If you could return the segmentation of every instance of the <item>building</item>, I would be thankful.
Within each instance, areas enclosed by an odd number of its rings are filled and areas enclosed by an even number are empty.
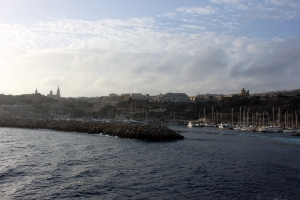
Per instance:
[[[195,96],[195,102],[207,102],[208,100],[209,99],[205,98],[207,96],[203,95],[198,94],[198,95]]]
[[[157,96],[156,97],[156,101],[159,102],[191,102],[190,98],[184,93],[164,93],[166,94],[161,94]]]
[[[140,93],[130,93],[130,98],[135,99],[142,100],[146,99],[146,96]]]
[[[22,96],[28,98],[35,102],[42,102],[44,95],[40,94],[36,88],[35,93],[29,94],[24,94],[19,96]]]
[[[57,93],[55,94],[53,94],[52,88],[49,94],[48,93],[47,97],[56,98],[57,99],[61,97],[60,93],[60,89],[58,85]]]
[[[109,97],[117,97],[120,96],[115,93],[111,93],[110,95],[109,93]]]
[[[219,101],[224,100],[225,97],[222,95],[217,95],[213,97],[215,99],[213,100]]]
[[[189,99],[194,102],[196,101],[196,96],[189,96]]]
[[[87,100],[86,101],[89,103],[96,103],[100,102],[100,97],[89,97],[85,99]]]
[[[240,93],[239,95],[242,96],[247,97],[245,96],[249,96],[249,90],[247,90],[247,91],[243,88]]]
[[[16,117],[36,117],[35,106],[29,105],[7,105],[1,104],[0,109],[0,114],[1,116]]]

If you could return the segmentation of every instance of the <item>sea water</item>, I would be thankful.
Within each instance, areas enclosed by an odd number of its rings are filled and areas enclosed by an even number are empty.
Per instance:
[[[125,139],[98,134],[72,133],[38,129],[39,130],[8,128],[0,128],[0,199],[300,199],[300,138],[291,136],[285,133],[250,133],[235,131],[223,131],[216,128],[188,128],[184,126],[169,126],[173,129],[181,133],[186,139],[173,142],[144,142],[139,140]]]

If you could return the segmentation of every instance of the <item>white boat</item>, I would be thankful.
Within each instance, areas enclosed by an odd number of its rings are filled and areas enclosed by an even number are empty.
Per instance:
[[[279,127],[274,127],[273,130],[273,132],[283,132],[283,129]]]
[[[252,125],[248,127],[243,127],[242,126],[241,131],[246,132],[256,132],[256,126],[252,126]]]
[[[244,128],[245,127],[241,127],[237,126],[232,129],[236,130],[240,130]]]
[[[198,123],[196,123],[195,126],[198,127],[204,127],[204,124]]]
[[[233,129],[232,125],[231,124],[227,124],[223,122],[221,122],[218,126],[219,129],[226,129],[230,130]]]
[[[131,124],[133,122],[130,120],[127,119],[123,120],[123,123]]]
[[[287,129],[282,131],[285,133],[295,133],[296,131],[291,129]]]
[[[204,126],[207,127],[213,127],[215,125],[205,123]]]
[[[273,132],[273,128],[266,126],[262,126],[258,128],[259,133],[260,132],[264,132],[268,133]]]
[[[190,127],[195,127],[195,123],[193,122],[189,122],[187,126]]]
[[[236,130],[241,130],[241,128],[239,127],[236,127],[232,129]]]

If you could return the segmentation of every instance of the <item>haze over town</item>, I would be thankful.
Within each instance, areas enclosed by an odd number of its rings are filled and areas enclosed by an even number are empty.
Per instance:
[[[52,0],[47,1],[29,0],[25,1],[9,0],[2,0],[0,10],[0,93],[17,95],[31,93],[37,88],[41,94],[48,94],[51,89],[56,90],[58,85],[64,89],[63,96],[103,96],[113,93],[142,93],[151,95],[170,92],[186,93],[191,96],[200,93],[233,94],[245,87],[253,93],[299,88],[300,82],[300,2],[296,0],[256,0],[252,1],[240,0],[226,0],[146,1],[128,0],[94,1]]]

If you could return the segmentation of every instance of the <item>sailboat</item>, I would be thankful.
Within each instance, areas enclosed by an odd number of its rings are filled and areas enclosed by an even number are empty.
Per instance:
[[[123,123],[129,123],[127,124],[136,123],[136,121],[132,119],[132,105],[131,103],[131,108],[130,119],[129,120],[127,119],[123,120]]]

